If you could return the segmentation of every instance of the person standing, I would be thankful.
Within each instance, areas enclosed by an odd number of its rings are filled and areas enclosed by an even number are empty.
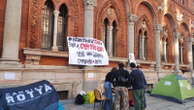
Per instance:
[[[135,63],[130,63],[131,70],[132,70],[130,74],[130,79],[131,85],[133,89],[133,94],[135,102],[134,108],[136,109],[134,110],[145,110],[146,106],[145,97],[145,88],[147,83],[145,79],[145,77],[142,71],[138,68],[137,68]]]
[[[123,63],[119,63],[118,65],[119,69],[115,72],[114,73],[114,78],[113,78],[115,81],[114,87],[115,91],[115,95],[114,110],[129,110],[128,92],[129,77],[129,73],[128,71],[124,69],[124,65]]]
[[[105,81],[104,85],[105,93],[104,94],[107,99],[105,101],[104,106],[104,110],[112,110],[112,88],[111,83],[113,83],[113,76],[114,72],[118,69],[115,67],[113,67],[110,72],[109,71],[105,77]]]

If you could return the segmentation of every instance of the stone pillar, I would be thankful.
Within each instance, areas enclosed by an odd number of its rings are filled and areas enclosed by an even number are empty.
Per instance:
[[[54,12],[54,30],[53,39],[53,43],[52,50],[54,51],[58,51],[57,42],[57,35],[58,29],[57,31],[58,20],[59,12],[60,11],[56,10]]]
[[[178,48],[180,48],[180,63],[183,64],[183,46],[182,45]]]
[[[161,64],[161,60],[160,47],[161,49],[160,45],[161,47],[160,42],[160,32],[162,31],[162,27],[161,24],[157,24],[155,25],[154,26],[155,40],[155,55],[156,63],[155,68],[158,76],[158,80],[160,78],[159,75]]]
[[[137,16],[132,14],[129,14],[128,17],[128,53],[134,53],[134,36],[135,38],[134,33],[135,33],[134,30],[134,26],[136,19],[137,21]]]
[[[163,50],[164,54],[163,52],[164,56],[164,61],[167,62],[167,41],[165,39],[163,42]]]
[[[85,13],[84,18],[84,37],[93,37],[93,29],[94,25],[93,27],[94,21],[93,22],[94,14],[94,6],[96,6],[96,1],[94,0],[84,0],[85,6],[85,11],[84,15]]]
[[[177,74],[180,70],[179,69],[179,43],[180,33],[176,32],[175,35],[175,43],[174,41],[175,49],[175,71]]]
[[[188,46],[187,44],[188,47],[188,56],[187,56],[189,64],[189,70],[191,71],[192,77],[192,84],[194,84],[194,79],[193,66],[193,57],[192,59],[193,55],[192,48],[193,38],[191,37],[189,37],[187,41]]]
[[[187,41],[189,42],[187,42],[188,46],[187,44],[188,48],[188,56],[187,57],[190,67],[191,71],[193,69],[193,65],[192,52],[192,46],[193,38],[191,37],[189,37]]]
[[[107,34],[108,40],[107,39],[108,45],[107,43],[108,47],[108,54],[109,56],[113,56],[113,44],[114,46],[113,41],[113,26],[108,26],[108,30]]]
[[[141,57],[140,55],[141,59],[145,60],[145,35],[142,35],[141,40],[141,49],[140,53],[141,51]]]
[[[3,39],[3,49],[1,61],[2,64],[19,64],[19,58],[18,60],[19,53],[19,43],[20,39],[21,25],[21,18],[22,4],[22,0],[7,0],[5,16],[5,25]]]
[[[84,18],[84,37],[93,37],[94,21],[93,22],[94,16],[94,8],[96,5],[96,0],[84,0],[85,9]],[[96,88],[98,84],[98,82],[95,78],[89,79],[88,78],[88,74],[94,74],[94,78],[95,77],[95,73],[93,71],[93,66],[85,66],[84,69],[85,69],[84,72],[83,86],[83,90],[88,91],[88,90],[92,90]],[[90,71],[87,70],[90,69]]]

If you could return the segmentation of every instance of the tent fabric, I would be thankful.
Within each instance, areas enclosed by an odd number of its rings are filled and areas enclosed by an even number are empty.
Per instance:
[[[59,102],[58,105],[58,109],[56,110],[65,110],[64,105],[63,107],[62,103]]]
[[[172,100],[172,98],[181,103],[185,101],[186,99],[193,98],[194,96],[194,90],[191,85],[186,79],[179,75],[175,74],[170,74],[172,75],[168,75],[160,80],[153,89],[151,95],[156,96],[162,96],[166,97],[170,99],[171,98]]]
[[[2,106],[3,110],[57,110],[58,106],[59,98],[57,93],[53,86],[47,81],[43,80],[45,81],[42,81],[31,84],[25,86],[10,88],[6,88],[0,89],[0,109]]]

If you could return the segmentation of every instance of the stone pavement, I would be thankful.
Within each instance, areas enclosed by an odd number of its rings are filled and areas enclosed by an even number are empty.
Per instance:
[[[164,99],[154,97],[147,95],[146,94],[147,102],[147,106],[146,110],[194,110],[194,101],[190,101],[186,103],[182,104],[180,104],[170,101],[168,101]],[[64,103],[65,109],[66,110],[93,110],[93,104],[89,104],[77,105],[74,104],[74,100],[73,99],[69,100],[62,101],[63,105]],[[133,108],[129,109],[132,110],[133,110]],[[98,110],[100,110],[99,108]]]

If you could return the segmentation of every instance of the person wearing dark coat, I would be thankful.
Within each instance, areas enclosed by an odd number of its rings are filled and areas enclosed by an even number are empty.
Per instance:
[[[145,79],[145,77],[142,71],[138,68],[137,68],[135,63],[130,63],[131,71],[130,76],[130,80],[133,91],[134,101],[135,99],[135,104],[134,106],[135,110],[145,110],[146,106],[145,97],[145,88],[147,83]]]
[[[115,94],[114,109],[115,110],[129,110],[129,106],[128,93],[129,76],[129,72],[125,69],[124,70],[124,65],[123,63],[119,63],[118,65],[119,69],[115,72],[114,73],[113,77],[115,84],[114,83]]]

